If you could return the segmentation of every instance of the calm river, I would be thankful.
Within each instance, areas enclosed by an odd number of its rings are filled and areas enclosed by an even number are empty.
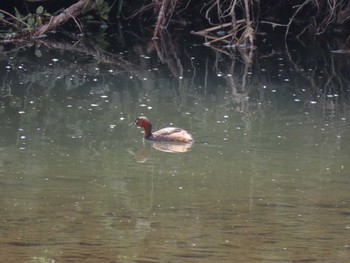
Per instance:
[[[271,47],[253,51],[252,63],[244,62],[243,55],[218,53],[199,44],[189,45],[181,58],[167,54],[160,60],[159,51],[145,52],[140,48],[114,50],[114,62],[99,63],[98,58],[81,50],[63,51],[39,45],[13,51],[1,56],[0,139],[0,261],[40,263],[77,262],[344,262],[350,258],[350,126],[349,77],[340,73],[350,71],[346,57],[329,52],[320,59],[320,54],[299,53],[296,48],[289,53],[273,52]],[[191,132],[196,142],[191,146],[153,144],[143,140],[141,129],[128,125],[141,115],[145,115],[151,120],[155,129],[171,126],[181,127]]]

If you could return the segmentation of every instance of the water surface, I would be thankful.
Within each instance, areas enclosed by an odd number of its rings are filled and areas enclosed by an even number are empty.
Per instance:
[[[327,70],[331,65],[324,62],[324,68],[311,71],[313,61],[320,62],[311,57],[296,70],[286,55],[278,53],[268,58],[259,57],[260,51],[256,51],[253,65],[226,58],[204,47],[193,45],[186,57],[188,64],[184,63],[182,73],[172,70],[152,53],[139,55],[124,51],[117,55],[124,59],[132,58],[128,63],[112,64],[96,64],[91,57],[68,52],[64,54],[42,47],[27,50],[11,58],[1,58],[2,78],[0,121],[0,207],[0,258],[9,262],[312,262],[345,262],[350,256],[350,169],[348,161],[350,153],[350,111],[348,97],[349,82],[345,79],[333,81]],[[188,151],[180,153],[164,152],[150,142],[143,141],[141,130],[129,125],[138,115],[147,115],[155,127],[180,126],[191,132],[196,142]],[[344,58],[332,56],[333,63],[340,66]],[[303,55],[294,50],[296,57]]]

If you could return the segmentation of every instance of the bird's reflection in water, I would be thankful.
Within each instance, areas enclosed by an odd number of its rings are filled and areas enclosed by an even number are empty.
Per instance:
[[[153,148],[160,151],[171,153],[184,153],[188,151],[189,151],[193,144],[194,143],[179,143],[161,142],[151,142]]]
[[[184,153],[189,151],[193,145],[193,143],[176,143],[166,142],[148,141],[144,141],[143,143],[143,147],[135,152],[130,151],[130,154],[134,155],[137,162],[141,162],[142,163],[147,161],[151,153],[151,148],[155,149],[159,151],[170,153]]]

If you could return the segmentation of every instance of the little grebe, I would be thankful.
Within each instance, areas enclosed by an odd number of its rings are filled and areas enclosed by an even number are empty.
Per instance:
[[[152,124],[146,117],[142,116],[136,119],[133,124],[143,128],[145,133],[144,138],[148,140],[157,141],[172,142],[187,143],[191,143],[194,141],[191,135],[185,130],[180,128],[174,127],[167,127],[152,133]]]

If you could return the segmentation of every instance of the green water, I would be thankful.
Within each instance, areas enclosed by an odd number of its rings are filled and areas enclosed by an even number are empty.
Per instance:
[[[350,256],[350,161],[350,108],[345,98],[337,94],[313,101],[302,93],[310,88],[306,85],[298,87],[297,94],[285,91],[298,85],[291,81],[279,90],[272,82],[251,81],[250,92],[237,94],[233,87],[222,83],[232,83],[231,75],[214,80],[206,87],[187,78],[169,81],[163,75],[152,80],[139,77],[122,76],[117,80],[105,73],[103,79],[98,72],[95,79],[76,87],[72,84],[77,71],[68,72],[65,81],[57,81],[57,74],[29,80],[25,72],[17,72],[19,78],[10,83],[14,90],[11,98],[3,94],[1,108],[0,139],[0,259],[9,262],[346,262]],[[157,145],[143,141],[141,130],[128,124],[140,115],[149,116],[155,129],[173,125],[187,129],[195,139],[194,145],[185,152],[172,153],[161,151]]]

